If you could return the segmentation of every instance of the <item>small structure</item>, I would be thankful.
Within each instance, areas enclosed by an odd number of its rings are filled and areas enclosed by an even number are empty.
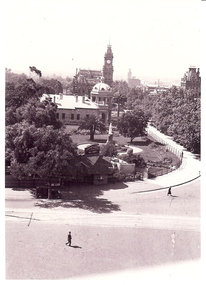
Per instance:
[[[112,164],[105,158],[101,155],[99,155],[100,150],[100,146],[97,144],[93,144],[91,145],[86,147],[84,151],[84,155],[80,156],[79,158],[78,167],[79,171],[78,171],[76,176],[76,180],[80,182],[87,182],[95,185],[106,184],[108,183],[108,178],[112,168]]]
[[[134,174],[135,172],[135,164],[133,163],[128,163],[125,161],[119,158],[115,158],[111,160],[112,166],[113,164],[113,168],[116,168],[121,172],[126,174],[131,173],[129,174]]]
[[[109,128],[108,136],[107,141],[106,143],[110,143],[113,142],[113,134],[112,127],[112,123],[110,123]]]

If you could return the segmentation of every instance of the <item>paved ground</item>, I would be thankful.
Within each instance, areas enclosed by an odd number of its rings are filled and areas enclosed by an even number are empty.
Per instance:
[[[91,187],[86,190],[85,186],[78,189],[81,195],[68,202],[53,200],[35,200],[28,191],[14,191],[6,188],[6,279],[12,279],[95,279],[120,279],[153,277],[158,278],[165,278],[169,281],[178,277],[188,279],[198,280],[201,242],[200,241],[200,180],[195,178],[199,173],[199,162],[192,157],[186,154],[184,163],[181,169],[158,179],[124,184],[115,184],[99,188]],[[68,231],[73,233],[72,248],[65,245]],[[167,196],[168,185],[176,185],[182,184],[177,187],[172,187],[172,196]],[[181,184],[192,179],[191,183]],[[89,195],[82,195],[89,191]]]

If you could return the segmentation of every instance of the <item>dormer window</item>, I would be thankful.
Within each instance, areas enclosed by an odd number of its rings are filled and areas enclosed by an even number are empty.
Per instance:
[[[103,88],[101,88],[101,91],[105,91],[105,89]]]

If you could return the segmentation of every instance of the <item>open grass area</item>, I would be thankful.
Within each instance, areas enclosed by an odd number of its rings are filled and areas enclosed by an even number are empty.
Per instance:
[[[66,125],[66,132],[71,133],[71,137],[74,143],[78,144],[95,143],[106,143],[108,136],[108,134],[95,134],[94,139],[95,140],[91,142],[89,132],[88,133],[83,135],[79,134],[74,134],[73,131],[78,129],[78,126],[72,125],[74,126],[68,125]],[[126,138],[120,135],[119,134],[116,130],[114,133],[114,139],[115,143],[123,145],[127,144],[130,142],[130,138]]]

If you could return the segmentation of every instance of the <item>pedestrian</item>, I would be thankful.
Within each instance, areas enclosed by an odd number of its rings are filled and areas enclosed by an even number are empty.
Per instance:
[[[68,245],[71,246],[71,241],[72,239],[71,232],[69,232],[68,237],[68,243],[67,241],[66,245],[70,244]]]
[[[169,187],[168,191],[167,196],[170,195],[171,197],[171,187]]]

